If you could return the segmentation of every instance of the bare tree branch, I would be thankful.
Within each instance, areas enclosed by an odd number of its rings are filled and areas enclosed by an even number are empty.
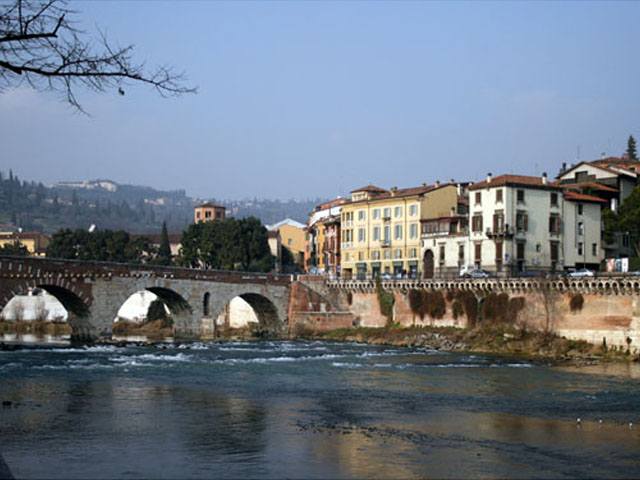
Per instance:
[[[0,6],[0,91],[26,83],[38,91],[61,94],[64,100],[80,111],[84,112],[76,97],[75,91],[79,86],[98,92],[104,92],[112,88],[123,94],[122,86],[129,83],[143,83],[154,87],[161,96],[177,96],[187,93],[196,93],[198,88],[185,86],[186,78],[184,73],[176,73],[171,66],[159,66],[152,70],[146,70],[144,63],[136,63],[132,58],[133,46],[113,47],[103,32],[99,32],[99,38],[91,38],[77,28],[68,19],[76,13],[68,8],[67,0],[16,0]]]

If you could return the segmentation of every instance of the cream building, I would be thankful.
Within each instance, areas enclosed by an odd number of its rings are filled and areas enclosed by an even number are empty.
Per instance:
[[[369,278],[381,275],[405,275],[416,277],[420,275],[420,220],[427,218],[434,218],[457,214],[458,187],[453,183],[442,185],[438,182],[430,187],[425,184],[419,187],[402,189],[394,187],[388,191],[377,186],[369,185],[351,192],[351,201],[342,205],[341,218],[341,273],[344,278]]]
[[[305,233],[306,225],[289,218],[271,225],[266,226],[267,230],[279,232],[281,245],[289,249],[294,258],[294,262],[299,265],[303,265],[304,263],[305,242],[306,232]]]
[[[486,180],[469,187],[470,219],[469,246],[471,250],[467,263],[469,267],[481,268],[495,273],[499,276],[510,276],[530,272],[558,271],[580,268],[585,264],[589,267],[596,268],[603,257],[600,243],[601,231],[600,200],[594,197],[563,190],[562,186],[549,182],[545,174],[541,177],[514,175],[503,175],[493,178],[489,173]]]

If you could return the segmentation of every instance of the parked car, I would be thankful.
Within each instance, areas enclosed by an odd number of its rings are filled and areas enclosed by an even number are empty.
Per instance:
[[[471,278],[477,279],[478,278],[487,278],[494,277],[492,276],[494,275],[487,271],[480,269],[475,269],[471,271],[470,271],[467,276]]]
[[[584,268],[571,272],[570,272],[566,275],[569,277],[579,278],[590,277],[595,277],[596,275],[594,271]]]

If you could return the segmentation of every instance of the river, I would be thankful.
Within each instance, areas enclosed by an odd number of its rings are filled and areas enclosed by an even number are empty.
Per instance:
[[[636,365],[610,371],[551,368],[522,360],[398,347],[299,341],[283,341],[139,346],[48,347],[0,352],[1,454],[15,478],[577,478],[640,478],[640,376]]]

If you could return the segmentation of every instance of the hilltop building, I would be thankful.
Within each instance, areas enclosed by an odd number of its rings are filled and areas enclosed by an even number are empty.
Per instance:
[[[194,223],[206,222],[216,220],[224,220],[226,217],[225,211],[225,207],[221,205],[210,202],[206,202],[200,205],[199,205],[194,208]]]

